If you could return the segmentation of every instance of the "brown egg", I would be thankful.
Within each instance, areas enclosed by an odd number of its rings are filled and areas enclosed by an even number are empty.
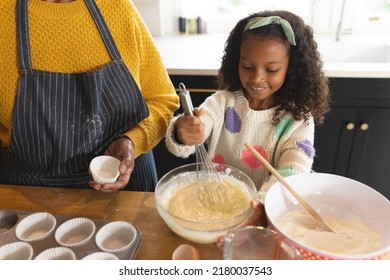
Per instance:
[[[175,250],[172,255],[172,260],[199,260],[200,258],[200,256],[198,250],[194,247],[188,244],[181,244],[183,245],[179,245]]]

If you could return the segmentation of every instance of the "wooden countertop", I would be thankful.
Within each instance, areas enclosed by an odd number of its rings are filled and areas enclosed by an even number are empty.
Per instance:
[[[130,222],[138,226],[142,234],[142,241],[136,259],[143,260],[171,260],[174,249],[181,244],[187,243],[193,245],[199,250],[201,259],[222,259],[222,249],[213,244],[195,244],[185,240],[176,235],[168,228],[160,217],[156,209],[155,204],[154,193],[148,192],[135,192],[123,191],[116,193],[102,193],[93,189],[56,188],[52,187],[22,186],[6,185],[0,185],[0,209],[14,209],[31,211],[36,212],[41,211],[64,215],[112,220],[121,220]]]

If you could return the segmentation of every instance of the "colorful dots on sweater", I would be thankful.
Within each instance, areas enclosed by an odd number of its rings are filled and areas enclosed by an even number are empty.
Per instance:
[[[282,177],[288,177],[294,175],[299,174],[299,171],[291,167],[287,167],[283,168],[279,170],[278,171]]]
[[[243,149],[241,156],[241,159],[249,168],[256,169],[262,166],[261,162],[247,149]],[[254,149],[258,152],[267,160],[268,160],[268,154],[264,148],[260,146],[254,146]]]
[[[280,120],[276,126],[274,132],[276,136],[276,137],[280,139],[282,137],[286,134],[288,134],[293,127],[294,123],[294,120],[290,118],[285,118],[281,120]]]
[[[242,121],[241,119],[233,107],[227,107],[225,113],[225,127],[229,132],[234,133],[238,133],[241,131]]]
[[[215,163],[226,164],[226,161],[223,155],[221,154],[217,154],[210,160]]]
[[[315,154],[315,150],[311,141],[309,140],[303,140],[301,141],[297,141],[297,145],[309,158],[313,159]]]

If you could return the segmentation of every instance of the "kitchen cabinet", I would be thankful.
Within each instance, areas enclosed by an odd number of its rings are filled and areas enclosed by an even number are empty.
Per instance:
[[[330,78],[330,87],[332,98],[331,110],[326,116],[325,123],[316,126],[314,146],[316,150],[316,155],[313,166],[313,171],[335,174],[351,178],[366,184],[375,189],[390,199],[390,150],[388,146],[390,142],[390,78]],[[182,81],[190,91],[194,106],[198,106],[208,96],[216,91],[217,85],[215,76],[201,76],[171,75],[171,79],[176,88]],[[178,158],[170,154],[166,149],[163,141],[154,149],[159,177],[176,167],[186,163],[195,162],[194,155],[187,159]]]
[[[337,174],[357,180],[375,189],[390,199],[390,172],[389,168],[390,150],[388,146],[390,142],[390,79],[360,78],[332,78],[330,82],[333,104],[330,112],[326,117],[324,124],[316,127],[315,140],[316,155],[313,167],[314,171]]]

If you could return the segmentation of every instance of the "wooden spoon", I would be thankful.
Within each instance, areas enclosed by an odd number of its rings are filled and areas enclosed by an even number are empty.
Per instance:
[[[322,229],[328,231],[335,233],[334,232],[329,226],[315,210],[296,192],[287,182],[280,174],[277,170],[272,167],[265,158],[252,147],[249,143],[245,143],[244,146],[248,148],[251,153],[258,159],[259,159],[264,166],[281,182],[284,187],[288,189],[288,190],[298,201],[309,213],[319,224]]]

